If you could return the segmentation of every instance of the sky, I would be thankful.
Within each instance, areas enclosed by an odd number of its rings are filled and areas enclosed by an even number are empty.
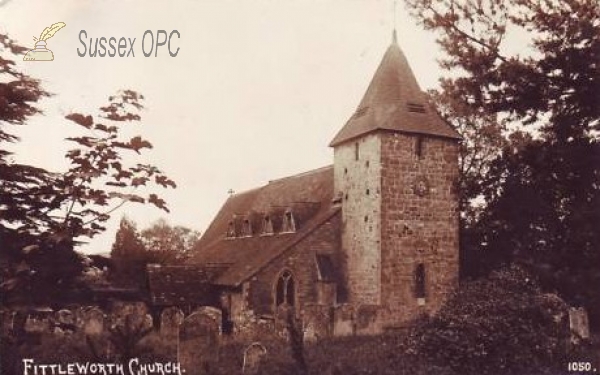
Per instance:
[[[34,48],[34,39],[47,26],[60,21],[67,25],[47,41],[56,58],[51,62],[19,62],[19,69],[42,81],[43,88],[55,94],[39,104],[44,113],[32,119],[18,131],[23,141],[14,148],[17,160],[59,171],[68,168],[64,155],[69,145],[64,139],[76,133],[76,126],[63,117],[74,111],[92,114],[120,89],[134,89],[146,97],[141,124],[129,130],[150,140],[155,147],[143,156],[142,161],[155,164],[178,184],[178,189],[159,192],[171,209],[170,215],[150,206],[128,204],[114,214],[105,233],[96,237],[80,249],[89,253],[109,253],[121,215],[126,215],[142,229],[161,217],[176,225],[183,225],[203,232],[226,199],[230,189],[239,192],[265,184],[269,181],[331,164],[334,157],[329,142],[355,110],[391,39],[395,17],[399,44],[405,53],[423,90],[435,87],[442,73],[435,60],[442,56],[432,33],[424,31],[399,3],[394,17],[393,0],[309,0],[301,1],[243,0],[171,1],[0,0],[0,31],[28,48]],[[88,39],[116,37],[136,38],[134,45],[135,57],[80,57],[76,51],[84,49],[78,36],[85,29]],[[173,49],[180,48],[176,57],[169,56],[167,49],[161,48],[157,56],[145,57],[142,53],[142,38],[145,30],[179,31],[180,38],[172,38]]]

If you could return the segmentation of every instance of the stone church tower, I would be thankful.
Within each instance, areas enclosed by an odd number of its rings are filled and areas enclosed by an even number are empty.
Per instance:
[[[342,203],[342,247],[346,302],[355,307],[368,306],[377,312],[376,326],[380,329],[402,326],[421,315],[435,312],[451,290],[457,286],[458,274],[458,200],[455,186],[458,176],[458,133],[439,117],[421,90],[404,54],[399,47],[394,33],[393,41],[386,52],[358,108],[330,143],[334,150],[334,188]]]

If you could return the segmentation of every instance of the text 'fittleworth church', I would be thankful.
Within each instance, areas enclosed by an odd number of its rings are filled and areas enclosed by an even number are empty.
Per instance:
[[[223,332],[242,333],[256,325],[275,325],[283,310],[301,319],[307,335],[319,336],[376,333],[405,326],[421,315],[435,312],[458,282],[458,203],[455,185],[458,175],[458,133],[442,119],[428,103],[394,35],[393,39],[357,109],[329,144],[334,150],[333,165],[273,181],[264,186],[231,196],[225,203],[197,245],[188,265],[181,267],[151,266],[148,272],[153,301],[156,306],[178,305],[190,311],[201,306],[211,306],[222,311]]]

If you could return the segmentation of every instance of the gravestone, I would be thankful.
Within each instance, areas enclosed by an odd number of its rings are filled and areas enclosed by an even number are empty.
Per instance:
[[[115,301],[112,306],[111,313],[111,327],[120,326],[124,326],[127,324],[137,328],[146,326],[146,315],[148,314],[148,310],[146,304],[142,302],[129,302]]]
[[[161,326],[160,331],[162,335],[171,337],[176,336],[179,331],[180,326],[183,322],[184,316],[183,312],[177,307],[171,307],[164,310],[161,314]]]
[[[145,313],[142,323],[142,327],[140,328],[144,329],[144,330],[153,328],[154,324],[154,323],[153,319],[151,315],[147,313],[146,315]]]
[[[3,335],[5,335],[12,331],[14,326],[14,318],[16,313],[15,311],[7,310],[3,310],[1,314],[2,323],[2,331]]]
[[[575,308],[569,308],[569,321],[571,336],[571,343],[578,343],[583,340],[586,340],[590,338],[589,322],[587,312],[583,307]]]
[[[302,316],[304,336],[304,341],[316,341],[324,337],[330,336],[330,333],[332,329],[332,316],[333,312],[331,307],[327,306],[312,304],[307,304],[303,312]]]
[[[215,308],[209,307],[201,307],[184,319],[183,323],[180,328],[180,336],[182,341],[199,338],[203,338],[206,340],[210,340],[212,344],[216,343],[221,332],[221,311]]]
[[[354,334],[355,329],[354,320],[354,307],[348,304],[344,304],[336,307],[334,311],[333,336],[346,336]]]
[[[179,333],[180,362],[184,368],[198,368],[204,366],[208,359],[214,356],[214,353],[219,343],[221,316],[220,310],[210,307],[202,307],[183,319]]]
[[[30,333],[41,333],[50,331],[50,323],[48,319],[39,317],[35,315],[30,314],[27,318],[24,326],[25,332]]]
[[[82,330],[84,325],[84,313],[87,308],[87,306],[80,306],[74,310],[75,320],[75,322],[77,330]]]
[[[63,309],[58,311],[55,315],[55,321],[57,326],[63,331],[74,331],[76,328],[76,315],[70,310]]]
[[[250,345],[244,350],[243,369],[243,374],[257,374],[260,368],[261,363],[265,357],[267,353],[267,349],[260,342],[255,342]]]
[[[83,332],[87,335],[98,335],[102,333],[104,329],[105,319],[105,315],[100,309],[96,307],[86,309],[82,312],[83,328]]]

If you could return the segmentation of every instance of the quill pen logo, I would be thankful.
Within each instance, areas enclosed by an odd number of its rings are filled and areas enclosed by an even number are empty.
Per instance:
[[[51,38],[55,33],[67,25],[63,22],[57,22],[46,28],[41,33],[39,38],[34,37],[35,42],[35,48],[27,52],[22,61],[54,61],[54,56],[51,50],[47,49],[47,40]]]

